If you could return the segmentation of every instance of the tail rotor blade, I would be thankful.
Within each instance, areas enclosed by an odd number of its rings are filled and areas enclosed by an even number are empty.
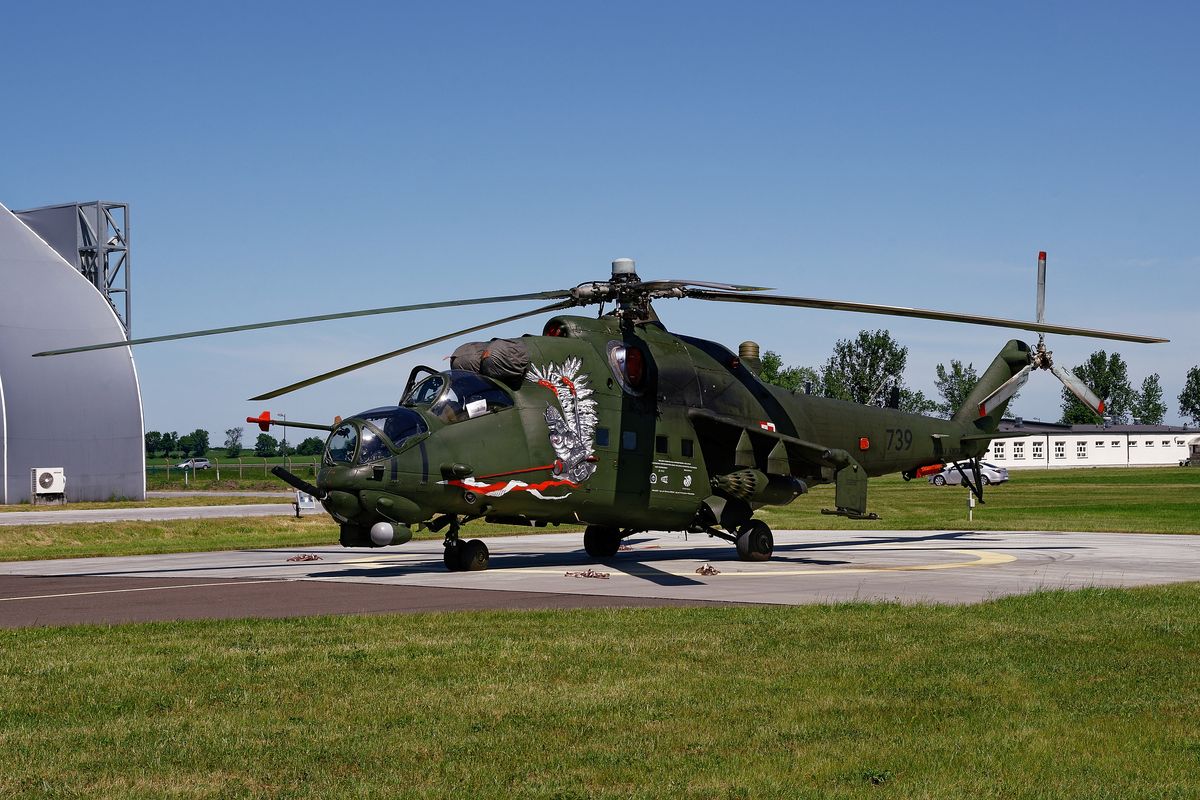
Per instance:
[[[980,417],[988,416],[989,411],[996,408],[1013,397],[1026,383],[1033,368],[1031,364],[1022,369],[980,402],[978,409]]]
[[[1051,372],[1082,402],[1099,415],[1103,415],[1106,409],[1106,403],[1087,387],[1077,376],[1058,365],[1051,366]]]
[[[1045,292],[1046,286],[1046,251],[1040,251],[1038,261],[1037,293],[1036,322],[1040,324],[1044,323]]]

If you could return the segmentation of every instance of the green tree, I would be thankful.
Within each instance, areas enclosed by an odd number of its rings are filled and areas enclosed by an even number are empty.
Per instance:
[[[210,448],[210,439],[209,434],[206,430],[200,429],[196,429],[190,434],[193,440],[192,455],[198,457],[202,457],[206,455]]]
[[[1131,412],[1137,396],[1130,384],[1127,366],[1119,354],[1114,352],[1110,355],[1102,350],[1092,353],[1084,363],[1073,368],[1072,372],[1084,382],[1088,387],[1105,401],[1105,414],[1117,423],[1124,424],[1129,422]],[[1103,424],[1102,418],[1081,402],[1064,387],[1062,391],[1062,422],[1066,424]]]
[[[244,427],[234,427],[225,431],[225,440],[224,445],[226,452],[228,458],[238,458],[243,448],[242,439],[244,432]]]
[[[762,367],[759,377],[765,382],[775,385],[793,392],[802,392],[806,382],[812,385],[814,393],[819,393],[819,376],[816,370],[809,367],[785,367],[782,362],[782,358],[775,352],[767,350],[761,358]]]
[[[903,375],[907,359],[907,348],[898,344],[887,330],[863,331],[853,340],[837,340],[833,353],[820,372],[822,392],[825,396],[870,405],[879,404],[891,396],[893,389],[900,390],[902,406],[905,389]]]
[[[290,456],[296,454],[296,448],[291,445],[284,440],[280,442],[280,443],[277,449],[277,455],[282,456]]]
[[[932,399],[927,397],[919,390],[913,390],[906,388],[900,388],[898,409],[910,413],[929,415],[938,415],[941,410],[941,405]]]
[[[177,432],[171,432],[169,433],[163,433],[160,442],[163,451],[163,455],[168,458],[179,449],[179,436]]]
[[[194,438],[192,434],[186,434],[178,438],[178,449],[180,450],[183,457],[187,457],[193,455],[193,451],[195,447]]]
[[[1168,407],[1163,400],[1163,393],[1158,374],[1151,374],[1143,380],[1140,391],[1136,393],[1135,403],[1132,409],[1132,417],[1142,424],[1155,425],[1162,424]]]
[[[1200,366],[1194,366],[1188,371],[1184,388],[1178,397],[1179,407],[1179,413],[1186,418],[1190,419],[1195,424],[1200,425]]]
[[[314,456],[321,455],[324,449],[324,441],[318,437],[313,436],[303,439],[296,448],[296,453],[300,455],[309,456]]]
[[[162,445],[163,433],[156,431],[147,431],[144,435],[146,456],[153,458],[161,450],[163,449]]]
[[[256,457],[268,458],[276,455],[278,445],[278,441],[273,437],[266,433],[260,433],[255,441],[254,453]]]
[[[946,417],[950,417],[965,404],[967,397],[978,382],[979,377],[972,363],[965,365],[957,359],[951,359],[949,370],[941,363],[937,364],[935,386],[942,399],[941,403],[936,404],[938,412]]]

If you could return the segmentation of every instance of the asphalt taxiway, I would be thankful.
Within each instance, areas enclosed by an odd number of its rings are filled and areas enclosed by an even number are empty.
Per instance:
[[[636,535],[616,557],[597,564],[583,552],[580,535],[548,534],[490,538],[491,569],[479,573],[446,572],[439,541],[420,541],[385,549],[304,548],[0,563],[0,626],[226,617],[264,617],[497,608],[548,608],[680,604],[792,604],[851,601],[969,603],[1042,589],[1144,585],[1200,580],[1200,537],[1181,535],[1022,532],[778,531],[774,558],[762,563],[739,562],[731,545],[708,537],[673,533]]]

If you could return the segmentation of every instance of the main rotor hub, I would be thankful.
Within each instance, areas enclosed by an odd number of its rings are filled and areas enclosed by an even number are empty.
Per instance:
[[[636,272],[634,259],[629,258],[619,258],[612,261],[612,281],[622,283],[640,280],[639,279]]]

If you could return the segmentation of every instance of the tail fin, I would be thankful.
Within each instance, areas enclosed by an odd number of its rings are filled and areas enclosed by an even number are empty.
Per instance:
[[[953,416],[953,421],[966,423],[973,422],[983,432],[993,432],[998,429],[999,423],[1008,405],[1008,401],[999,404],[994,408],[986,408],[986,415],[980,415],[980,404],[993,392],[1031,363],[1031,354],[1028,345],[1018,340],[1010,340],[999,353],[968,395],[963,405]]]

